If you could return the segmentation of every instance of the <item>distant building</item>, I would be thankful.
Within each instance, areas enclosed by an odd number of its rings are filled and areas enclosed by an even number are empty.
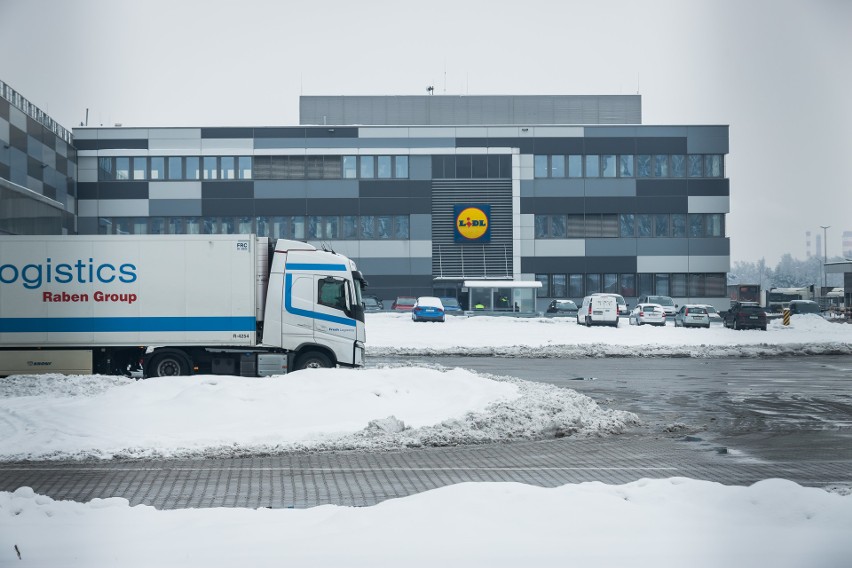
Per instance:
[[[806,257],[809,258],[812,256],[812,248],[811,250],[812,243],[811,239],[812,235],[811,231],[806,231],[805,235],[806,241]]]
[[[15,160],[0,176],[55,202],[54,209],[68,213],[57,230],[82,234],[119,234],[248,233],[328,244],[356,260],[370,282],[370,292],[388,300],[400,295],[466,296],[465,280],[541,281],[537,310],[554,298],[580,299],[591,292],[616,292],[630,299],[647,294],[669,295],[678,300],[727,305],[726,275],[730,266],[730,244],[725,227],[730,201],[725,165],[730,136],[726,125],[642,125],[639,95],[613,96],[438,96],[300,97],[300,126],[166,128],[76,127],[70,142],[14,109]],[[0,138],[9,111],[0,106]]]
[[[846,258],[852,259],[852,231],[844,231],[842,234],[842,255]]]

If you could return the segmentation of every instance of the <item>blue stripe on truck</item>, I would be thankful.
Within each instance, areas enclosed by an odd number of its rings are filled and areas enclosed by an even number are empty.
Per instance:
[[[305,270],[328,271],[346,271],[347,269],[344,264],[331,264],[309,263],[287,263],[285,266],[285,270]]]
[[[83,317],[71,318],[0,318],[0,332],[5,333],[68,332],[170,332],[217,331],[252,332],[256,331],[256,322],[254,317],[97,317],[87,318]]]

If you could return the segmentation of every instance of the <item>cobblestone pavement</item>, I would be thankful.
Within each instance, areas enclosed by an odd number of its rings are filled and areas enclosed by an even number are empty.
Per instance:
[[[54,498],[85,502],[97,497],[125,497],[132,505],[144,504],[163,509],[195,507],[302,508],[331,503],[352,506],[368,506],[390,498],[401,497],[447,485],[464,482],[517,482],[547,487],[590,481],[620,484],[646,478],[688,477],[735,485],[747,485],[765,478],[781,477],[807,486],[852,488],[852,458],[829,453],[808,461],[767,461],[727,454],[724,449],[694,437],[652,437],[630,434],[600,439],[564,439],[533,442],[445,448],[427,448],[381,453],[347,452],[303,454],[237,459],[87,462],[0,463],[0,490],[11,491],[23,485]]]

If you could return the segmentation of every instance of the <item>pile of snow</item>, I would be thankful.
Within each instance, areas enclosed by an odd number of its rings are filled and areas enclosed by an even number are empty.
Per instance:
[[[590,398],[571,390],[509,378],[481,375],[462,369],[444,371],[414,367],[399,368],[310,370],[265,379],[224,376],[167,377],[137,381],[120,377],[44,375],[0,378],[0,460],[137,457],[180,457],[253,455],[298,450],[374,449],[479,443],[576,435],[605,435],[619,432],[640,422],[634,413],[602,409]]]
[[[810,314],[793,316],[789,327],[785,327],[780,319],[769,321],[768,330],[734,330],[719,326],[703,329],[675,328],[670,322],[666,327],[632,326],[623,317],[618,328],[604,327],[587,327],[577,324],[575,318],[525,318],[485,316],[463,317],[448,317],[445,323],[414,323],[406,314],[388,313],[369,313],[367,317],[367,354],[371,356],[415,355],[488,356],[552,358],[561,357],[747,357],[812,354],[852,354],[852,325],[830,322],[819,316]]]
[[[139,567],[162,566],[304,566],[396,566],[433,568],[438,565],[503,567],[532,566],[628,566],[635,568],[750,566],[833,568],[848,566],[852,553],[852,496],[843,496],[777,479],[762,481],[746,488],[681,478],[660,480],[643,480],[623,485],[607,485],[597,482],[543,488],[514,483],[464,483],[360,508],[327,505],[308,509],[193,509],[160,511],[148,506],[131,506],[123,498],[95,499],[86,504],[49,499],[23,487],[12,493],[0,492],[0,565],[24,565],[76,567],[106,566]]]

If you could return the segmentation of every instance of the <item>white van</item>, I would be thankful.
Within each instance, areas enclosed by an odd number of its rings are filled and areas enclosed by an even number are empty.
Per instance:
[[[619,319],[617,299],[615,295],[607,294],[595,294],[584,298],[577,315],[577,323],[585,326],[598,325],[606,325],[618,327]]]

